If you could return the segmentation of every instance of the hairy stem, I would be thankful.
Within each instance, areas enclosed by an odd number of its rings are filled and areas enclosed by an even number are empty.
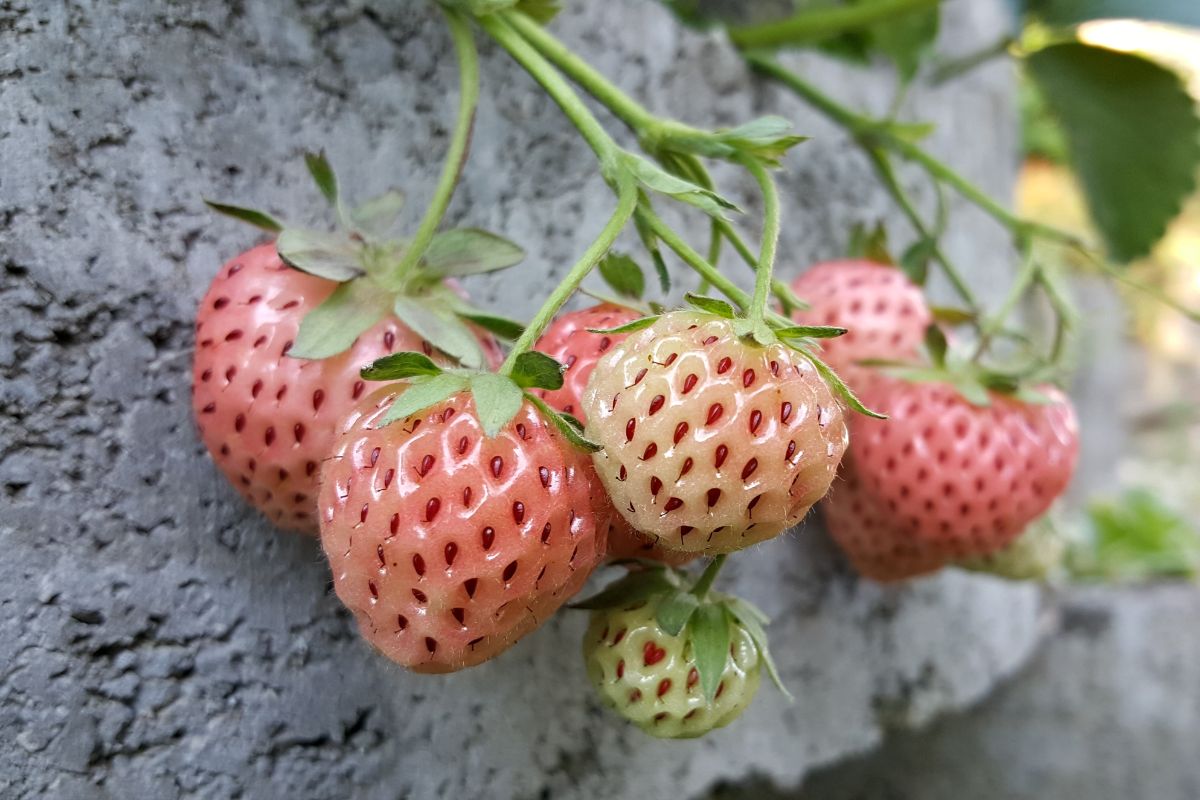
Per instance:
[[[432,240],[444,216],[462,171],[469,147],[479,95],[479,70],[478,57],[471,29],[465,18],[460,12],[441,6],[451,33],[457,56],[460,74],[460,99],[454,131],[434,195],[409,246],[387,281],[389,288],[397,288],[420,259]]]
[[[599,234],[547,299],[514,345],[500,370],[500,374],[509,374],[518,356],[530,349],[544,331],[554,316],[578,288],[591,270],[609,250],[636,210],[638,198],[637,188],[631,176],[624,174],[617,178],[618,201],[616,210]]]
[[[743,48],[770,47],[816,41],[903,15],[931,9],[938,5],[939,0],[876,0],[875,2],[801,10],[789,18],[777,21],[729,28],[729,35],[734,44]]]
[[[761,163],[752,158],[742,158],[741,163],[757,182],[764,201],[764,211],[760,253],[755,267],[756,275],[754,295],[748,317],[755,322],[763,322],[768,309],[768,302],[770,297],[773,271],[780,229],[780,209],[777,189],[773,180]]]
[[[689,592],[700,600],[704,600],[726,560],[726,554],[722,554],[715,557],[707,566]]]

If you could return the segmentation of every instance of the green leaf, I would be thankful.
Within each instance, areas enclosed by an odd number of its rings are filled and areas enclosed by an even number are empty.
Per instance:
[[[538,351],[528,351],[521,354],[515,359],[511,374],[512,380],[522,388],[540,388],[550,390],[557,390],[563,386],[563,374],[565,367],[553,358]]]
[[[423,256],[423,261],[426,271],[432,274],[445,277],[455,276],[459,277],[493,271],[510,267],[520,262],[525,256],[525,252],[518,246],[505,238],[480,229],[470,228],[461,228],[438,233],[433,238]]]
[[[397,190],[392,189],[357,206],[349,213],[349,221],[354,228],[371,237],[384,238],[390,234],[397,222],[400,213],[405,203],[405,196]]]
[[[204,199],[205,204],[215,211],[226,216],[248,223],[264,230],[277,233],[284,229],[284,225],[268,214],[254,209]]]
[[[736,315],[734,308],[728,303],[719,299],[691,293],[687,293],[684,298],[687,303],[697,309],[726,319],[733,319]]]
[[[476,369],[483,367],[484,356],[478,339],[468,326],[452,312],[414,297],[400,296],[394,300],[394,312],[401,320],[435,347],[456,359],[465,367]]]
[[[1044,22],[1053,25],[1068,26],[1095,19],[1137,19],[1158,21],[1200,28],[1200,5],[1193,0],[1025,0],[1025,6]]]
[[[380,422],[380,428],[398,420],[404,419],[444,400],[467,387],[467,377],[460,374],[442,373],[428,378],[413,378],[408,388],[397,397]]]
[[[623,155],[623,162],[640,184],[651,191],[671,197],[700,209],[710,216],[724,219],[726,210],[740,211],[735,205],[714,192],[682,178],[672,175],[651,161],[626,151]]]
[[[888,240],[886,228],[882,222],[876,222],[874,226],[870,228],[858,223],[852,227],[847,257],[861,259],[884,265],[890,265],[895,262],[888,249]]]
[[[925,328],[924,337],[924,344],[929,353],[931,362],[938,368],[945,367],[948,343],[944,333],[937,324],[931,324]]]
[[[377,381],[397,380],[426,375],[431,376],[443,373],[443,369],[422,353],[405,351],[391,354],[380,358],[360,371],[361,377],[366,380]]]
[[[689,633],[696,667],[704,695],[710,702],[714,699],[729,658],[731,634],[729,617],[722,606],[714,604],[706,604],[696,609],[689,622]]]
[[[767,617],[755,606],[746,601],[736,597],[728,597],[725,601],[725,607],[738,623],[747,631],[754,643],[773,683],[790,700],[794,699],[783,682],[770,652],[768,638],[764,627],[768,622]]]
[[[516,10],[527,15],[539,23],[544,24],[552,20],[561,11],[561,3],[557,0],[519,0],[515,7]]]
[[[825,338],[836,338],[847,333],[848,329],[835,326],[810,326],[795,325],[779,327],[775,329],[776,336],[782,339]]]
[[[695,595],[687,591],[679,591],[664,599],[659,603],[656,614],[658,625],[667,633],[672,636],[677,636],[685,627],[695,611],[700,607],[700,601]]]
[[[586,610],[596,610],[612,608],[625,608],[634,606],[656,595],[672,591],[679,585],[671,571],[661,567],[631,572],[611,583],[598,593],[581,601],[571,604],[571,608]]]
[[[903,82],[910,82],[917,72],[922,61],[932,50],[939,28],[939,9],[936,5],[928,11],[899,15],[884,23],[871,26],[869,34],[871,45],[894,62]]]
[[[391,310],[391,297],[377,286],[363,279],[358,279],[338,285],[326,299],[303,318],[293,345],[287,355],[304,359],[324,359],[347,350],[359,336],[386,316]]]
[[[934,321],[942,324],[954,326],[969,323],[974,321],[976,317],[972,312],[957,308],[946,306],[931,306],[930,311]]]
[[[602,277],[609,286],[621,296],[636,299],[641,299],[645,290],[645,278],[642,270],[635,260],[627,255],[611,250],[598,264],[598,269]]]
[[[503,339],[511,341],[518,339],[524,331],[524,325],[516,320],[472,309],[466,310],[460,307],[456,309],[457,315],[463,319],[473,323],[495,335]]]
[[[928,238],[921,238],[908,247],[901,256],[899,266],[906,276],[917,286],[926,286],[929,270],[928,266],[936,251],[938,244],[936,240]]]
[[[629,333],[645,329],[651,326],[659,319],[659,315],[652,315],[643,317],[615,327],[606,329],[588,329],[589,332],[600,334],[612,334]]]
[[[731,129],[715,131],[717,138],[737,151],[757,158],[769,166],[776,167],[780,166],[781,160],[792,147],[805,141],[809,138],[792,133],[792,123],[784,117],[771,115],[758,118]]]
[[[508,377],[491,373],[480,373],[470,377],[470,385],[480,423],[486,437],[490,438],[495,437],[506,424],[511,421],[520,409],[524,399],[524,394],[514,381]]]
[[[351,280],[364,274],[358,249],[347,240],[336,235],[297,228],[287,228],[281,232],[277,240],[277,247],[280,257],[292,267],[316,276],[340,282]]]
[[[1092,216],[1114,258],[1125,263],[1148,253],[1180,210],[1185,199],[1194,191],[1197,171],[1200,166],[1200,119],[1179,75],[1140,56],[1074,43],[1051,45],[1030,55],[1027,62],[1051,109],[1064,128],[1073,167],[1081,180]]]
[[[987,389],[980,380],[972,376],[964,375],[952,376],[952,383],[957,392],[970,403],[978,407],[988,407],[991,403],[991,399]]]
[[[338,204],[338,188],[335,174],[323,151],[317,153],[307,152],[304,157],[306,165],[315,183],[329,204],[336,208]]]
[[[525,392],[525,398],[535,405],[544,418],[552,422],[560,433],[567,439],[570,444],[585,453],[594,453],[604,449],[601,445],[583,436],[583,424],[574,416],[551,409],[541,398],[530,392]]]
[[[1069,563],[1072,574],[1078,577],[1121,581],[1142,580],[1158,576],[1178,576],[1195,577],[1200,571],[1200,531],[1186,518],[1167,506],[1150,490],[1136,487],[1114,501],[1093,503],[1089,509],[1090,535],[1071,549]]]
[[[869,409],[861,402],[857,396],[831,368],[821,360],[811,355],[806,354],[818,372],[836,395],[843,399],[851,409],[859,413],[878,419],[887,419],[887,416]]]

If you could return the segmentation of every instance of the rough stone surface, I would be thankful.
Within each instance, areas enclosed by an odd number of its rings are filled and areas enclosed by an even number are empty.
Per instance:
[[[221,262],[257,240],[249,230],[213,218],[198,201],[205,195],[250,202],[313,222],[320,213],[298,156],[324,145],[348,185],[366,195],[400,181],[412,198],[411,223],[430,194],[446,139],[456,78],[446,34],[427,4],[293,1],[148,3],[0,1],[0,591],[0,796],[64,798],[604,797],[696,796],[715,781],[760,772],[793,784],[811,767],[875,745],[886,726],[916,724],[978,699],[1029,655],[1041,628],[1037,592],[957,573],[892,591],[855,583],[814,525],[736,559],[727,581],[775,615],[774,639],[795,706],[766,689],[740,725],[687,745],[652,742],[614,720],[587,694],[577,644],[586,620],[564,614],[501,658],[470,672],[435,679],[404,674],[367,651],[329,591],[328,573],[313,542],[276,533],[242,505],[208,460],[194,434],[187,403],[193,307]],[[719,126],[771,111],[789,116],[816,139],[796,152],[783,183],[791,215],[782,246],[784,275],[842,250],[850,224],[884,218],[904,230],[863,160],[839,132],[776,90],[755,87],[730,49],[716,38],[681,31],[655,3],[571,3],[555,29],[596,64],[658,111]],[[549,101],[494,47],[484,49],[485,90],[473,155],[451,217],[505,232],[531,251],[523,283],[495,277],[469,286],[481,302],[521,315],[585,245],[612,205],[589,154]],[[1011,74],[989,67],[946,89],[913,97],[914,114],[940,123],[930,145],[995,194],[1008,192],[1015,148]],[[1009,263],[1003,233],[956,203],[950,253],[996,283]],[[891,78],[805,57],[800,66],[853,104],[885,109]],[[946,34],[962,49],[991,40],[999,8],[964,0],[950,5]]]
[[[801,791],[774,794],[764,786],[756,797],[812,798],[818,800],[1004,800],[1028,797],[1117,799],[1134,797],[1187,800],[1200,797],[1200,777],[1194,760],[1200,738],[1200,640],[1189,634],[1200,612],[1200,595],[1192,585],[1162,585],[1130,590],[1074,589],[1063,599],[1060,631],[1019,679],[999,690],[975,711],[938,720],[927,732],[898,734],[875,754],[814,774]]]

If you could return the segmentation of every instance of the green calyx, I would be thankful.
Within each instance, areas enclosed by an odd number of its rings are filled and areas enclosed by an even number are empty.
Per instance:
[[[690,646],[705,697],[712,702],[730,656],[730,644],[734,625],[742,628],[750,636],[761,660],[778,689],[791,700],[770,655],[765,627],[770,620],[756,606],[738,597],[714,592],[709,589],[724,561],[722,556],[713,560],[699,577],[693,580],[684,572],[653,562],[638,562],[638,568],[611,583],[600,592],[571,606],[577,609],[595,611],[632,608],[648,604],[654,609],[657,624],[665,634],[674,637],[683,635]]]
[[[262,211],[205,200],[213,210],[277,234],[276,246],[282,260],[293,268],[340,284],[327,299],[305,316],[289,356],[316,360],[336,355],[350,348],[358,336],[389,315],[395,315],[439,350],[467,368],[480,368],[486,363],[479,339],[470,326],[477,326],[508,340],[518,337],[523,327],[519,323],[473,308],[448,285],[445,280],[503,269],[521,262],[524,250],[502,237],[476,228],[458,228],[435,233],[412,268],[404,266],[411,242],[397,235],[395,229],[405,196],[394,188],[351,208],[346,206],[334,171],[322,152],[305,154],[306,166],[319,190],[334,211],[337,227],[331,233],[283,223]]]
[[[562,387],[564,366],[549,356],[534,350],[517,355],[508,374],[458,368],[443,368],[421,352],[403,352],[387,355],[361,370],[363,379],[375,381],[402,381],[407,385],[378,423],[382,427],[420,412],[462,391],[470,391],[475,402],[476,412],[486,436],[495,437],[517,414],[524,402],[528,401],[574,446],[586,452],[596,452],[600,447],[584,437],[582,424],[572,416],[552,409],[534,392],[539,389],[554,390]]]

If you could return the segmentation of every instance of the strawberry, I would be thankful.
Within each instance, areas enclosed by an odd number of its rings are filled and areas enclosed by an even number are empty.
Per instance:
[[[398,382],[368,396],[351,412],[321,471],[321,540],[330,561],[337,595],[357,618],[361,634],[387,657],[417,672],[451,672],[496,656],[541,623],[580,588],[603,555],[610,509],[586,454],[579,451],[526,399],[495,436],[487,436],[473,394],[461,390],[383,428],[389,411],[411,384]]]
[[[832,325],[849,329],[846,334],[823,343],[822,357],[855,390],[862,389],[878,373],[868,367],[859,366],[857,362],[868,359],[909,360],[915,357],[932,317],[920,288],[911,282],[900,270],[890,266],[862,260],[841,260],[816,264],[792,282],[794,292],[810,304],[810,309],[794,312],[794,318],[802,325]]]
[[[617,327],[643,316],[638,311],[611,303],[604,303],[562,315],[556,318],[537,341],[535,349],[552,357],[564,365],[564,385],[558,391],[539,390],[538,394],[552,407],[584,421],[581,400],[589,378],[597,362],[612,346],[624,340],[627,335],[612,333],[592,333],[591,330],[604,330]]]
[[[699,676],[689,644],[683,635],[671,636],[658,626],[655,605],[645,603],[630,609],[613,609],[594,612],[584,640],[584,654],[588,676],[606,704],[647,733],[661,738],[693,738],[729,724],[747,708],[757,692],[760,681],[760,659],[750,635],[739,625],[733,625],[729,654],[714,700],[708,701],[699,685]]]
[[[442,362],[476,366],[499,363],[501,351],[483,326],[512,332],[509,322],[470,309],[452,277],[485,268],[492,269],[519,261],[520,249],[483,231],[457,230],[435,235],[429,256],[400,280],[386,274],[402,250],[400,242],[386,237],[403,199],[393,191],[348,212],[340,205],[334,175],[322,156],[309,155],[308,167],[346,229],[336,235],[285,226],[263,212],[210,202],[216,210],[278,234],[276,244],[258,246],[231,260],[219,271],[200,305],[196,321],[196,348],[193,369],[193,408],[204,444],[231,483],[278,526],[316,535],[317,467],[332,444],[337,425],[366,389],[358,369],[395,350],[420,350]]]
[[[1069,400],[1056,388],[1040,387],[1047,402],[1036,404],[991,391],[987,407],[971,404],[946,382],[910,382],[883,377],[864,390],[863,402],[891,417],[886,422],[857,416],[850,423],[853,444],[843,464],[844,481],[835,486],[823,505],[829,531],[861,574],[880,581],[900,580],[933,571],[951,562],[994,553],[1006,547],[1067,488],[1079,452],[1076,418]]]
[[[632,526],[673,550],[713,554],[733,551],[772,537],[796,523],[828,489],[847,443],[844,412],[810,359],[783,344],[759,345],[735,335],[734,320],[691,311],[675,311],[663,315],[616,346],[598,363],[583,401],[588,437],[604,447],[593,459],[616,508]]]
[[[608,536],[608,556],[613,559],[646,559],[674,566],[679,566],[687,563],[698,557],[699,553],[671,550],[652,538],[633,529],[621,515],[613,513]]]

